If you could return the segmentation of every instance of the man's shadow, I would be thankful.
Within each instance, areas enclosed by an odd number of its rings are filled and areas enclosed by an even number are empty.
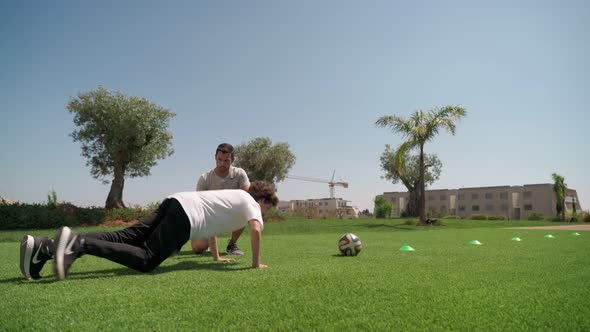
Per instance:
[[[161,265],[150,272],[144,273],[125,267],[120,267],[108,269],[79,272],[73,272],[68,275],[68,279],[73,279],[77,280],[84,279],[93,279],[108,278],[116,276],[147,275],[155,275],[177,271],[192,270],[205,270],[221,272],[226,272],[246,270],[250,269],[250,267],[237,266],[237,262],[228,262],[222,263],[211,261],[202,262],[184,259],[173,265]],[[41,279],[34,281],[28,281],[21,276],[13,278],[4,279],[0,280],[0,284],[7,284],[11,283],[18,284],[46,284],[56,282],[52,274],[46,274]],[[196,255],[190,251],[178,253],[175,257],[180,258],[188,258]],[[50,270],[50,265],[44,268]]]

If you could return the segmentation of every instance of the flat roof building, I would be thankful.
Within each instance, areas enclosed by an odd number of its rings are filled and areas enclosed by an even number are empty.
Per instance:
[[[277,208],[280,212],[292,213],[294,212],[303,214],[310,218],[358,218],[358,209],[347,204],[349,201],[344,200],[341,198],[323,198],[319,199],[296,200],[284,201],[279,201]]]
[[[539,213],[545,216],[557,216],[556,199],[552,184],[531,184],[519,186],[505,186],[479,187],[455,189],[443,189],[425,190],[426,211],[431,215],[455,215],[465,219],[474,214],[502,215],[508,219],[518,220],[524,218],[530,213]],[[409,192],[386,192],[377,197],[383,197],[392,203],[392,215],[400,217],[407,208],[409,196]],[[576,190],[568,188],[566,196],[566,213],[571,213],[575,203],[576,211],[582,212]]]

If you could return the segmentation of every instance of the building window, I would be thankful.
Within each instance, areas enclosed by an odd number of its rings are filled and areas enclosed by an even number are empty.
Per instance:
[[[459,206],[458,210],[461,211],[465,211],[466,210],[466,206],[462,205],[459,205]]]
[[[500,207],[501,210],[503,211],[507,211],[508,209],[508,204],[502,204]]]
[[[435,199],[434,196],[430,196],[432,195],[428,196],[428,200],[431,201]]]
[[[479,205],[472,205],[472,211],[479,211]]]
[[[525,204],[524,206],[524,210],[527,211],[532,211],[533,207],[532,204]]]
[[[458,200],[464,200],[464,194],[458,194]]]
[[[508,199],[508,193],[504,192],[505,193],[500,193],[500,199]]]
[[[472,194],[471,197],[473,199],[478,199],[479,197],[479,195],[477,194]]]
[[[523,195],[524,198],[532,198],[532,192],[528,191],[525,191]]]
[[[486,211],[490,211],[494,210],[494,206],[492,205],[486,205]]]
[[[440,211],[446,211],[446,206],[440,206]]]
[[[391,202],[395,202],[396,201],[396,197],[392,197],[390,198]]]
[[[446,196],[447,195],[440,195],[440,199],[441,201],[445,201],[447,199]]]
[[[493,198],[493,194],[491,193],[485,193],[485,199],[491,199]]]

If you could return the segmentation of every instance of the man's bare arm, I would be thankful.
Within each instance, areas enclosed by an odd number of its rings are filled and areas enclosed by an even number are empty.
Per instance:
[[[261,235],[262,231],[261,224],[255,219],[249,221],[251,232],[251,236],[252,258],[252,268],[265,268],[268,266],[260,262],[261,246]]]
[[[218,247],[217,242],[217,238],[218,237],[214,236],[209,238],[209,245],[213,258],[214,261],[223,262],[232,262],[236,260],[229,258],[221,258],[219,255]]]

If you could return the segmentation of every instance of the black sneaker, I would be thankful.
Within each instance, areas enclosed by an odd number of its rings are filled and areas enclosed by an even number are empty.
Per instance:
[[[47,260],[51,259],[52,241],[45,237],[38,237],[36,238],[30,235],[26,235],[21,239],[20,260],[20,268],[24,277],[29,280],[34,280],[41,278],[40,272]]]
[[[54,243],[54,250],[55,254],[53,267],[55,276],[57,280],[64,280],[66,277],[69,269],[74,261],[78,257],[81,247],[80,240],[80,236],[65,225],[58,230]]]
[[[227,246],[226,251],[228,254],[233,255],[241,256],[244,255],[244,252],[239,249],[236,244],[230,241]]]

